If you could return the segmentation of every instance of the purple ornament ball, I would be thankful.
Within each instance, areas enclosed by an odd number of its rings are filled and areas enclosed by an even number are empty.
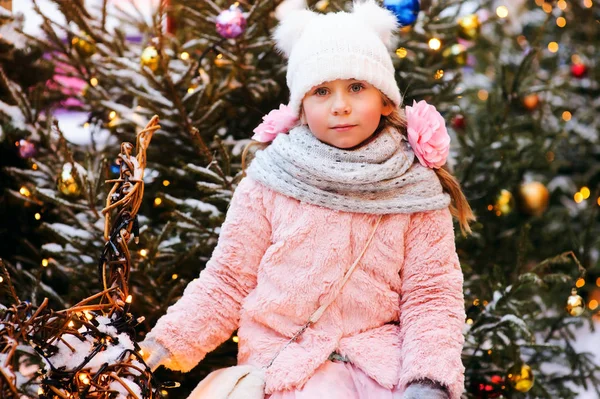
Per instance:
[[[27,140],[23,139],[22,138],[19,142],[19,156],[24,159],[27,159],[33,157],[36,153],[37,150],[35,144]]]
[[[247,21],[242,11],[238,6],[232,5],[230,8],[221,12],[216,19],[216,30],[223,38],[235,38],[241,35],[246,30]]]

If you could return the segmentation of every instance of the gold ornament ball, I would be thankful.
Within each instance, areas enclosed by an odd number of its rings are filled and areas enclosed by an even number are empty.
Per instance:
[[[522,101],[525,108],[531,111],[532,111],[538,107],[539,103],[539,96],[536,94],[530,94],[526,96],[525,96]]]
[[[141,66],[150,68],[154,73],[158,69],[159,65],[159,54],[157,49],[153,46],[147,46],[143,51],[141,55]]]
[[[476,14],[472,14],[465,16],[458,19],[458,36],[467,40],[475,40],[479,37],[480,29],[481,24]]]
[[[494,208],[498,216],[508,214],[513,210],[514,206],[514,199],[512,194],[509,190],[502,189],[496,201]]]
[[[566,311],[572,316],[579,316],[584,313],[585,307],[585,302],[582,297],[577,294],[577,290],[573,288],[570,295],[567,300]]]
[[[515,390],[524,393],[529,391],[533,387],[534,383],[534,376],[531,368],[528,364],[523,363],[520,369],[518,367],[514,367],[509,371],[508,378]]]
[[[445,49],[442,54],[444,58],[450,59],[455,61],[457,65],[463,66],[467,63],[467,49],[463,44],[457,43]]]
[[[90,56],[96,52],[96,46],[92,38],[86,33],[82,31],[78,34],[80,35],[73,38],[71,42],[73,47],[77,49],[80,53],[86,56]]]
[[[65,163],[63,167],[62,171],[57,180],[57,188],[59,192],[68,197],[74,198],[78,197],[81,193],[81,187],[75,178],[72,173],[72,163]]]
[[[549,193],[547,188],[540,182],[529,182],[521,185],[519,189],[519,201],[521,210],[527,214],[534,216],[541,216],[548,207],[549,199]]]

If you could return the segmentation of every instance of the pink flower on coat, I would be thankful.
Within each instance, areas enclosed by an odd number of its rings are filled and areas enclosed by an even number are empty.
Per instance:
[[[286,105],[281,104],[279,109],[275,109],[269,112],[267,115],[263,116],[263,122],[252,131],[255,133],[251,138],[260,142],[270,142],[280,133],[286,133],[298,122],[298,118],[294,113],[292,109]]]
[[[450,136],[448,134],[444,119],[434,106],[423,100],[418,102],[413,101],[413,105],[405,107],[407,122],[407,132],[408,140],[414,152],[421,164],[427,167],[434,168],[439,168],[445,164],[449,153]]]

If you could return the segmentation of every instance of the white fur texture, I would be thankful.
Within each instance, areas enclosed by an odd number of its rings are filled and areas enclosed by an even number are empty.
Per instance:
[[[306,4],[304,0],[287,0],[277,8],[276,15],[280,22],[273,34],[277,49],[288,58],[309,22],[319,15],[305,8]]]
[[[378,35],[387,48],[392,49],[394,45],[394,33],[398,30],[399,26],[397,19],[393,13],[386,9],[379,6],[375,0],[367,0],[363,2],[355,2],[353,8],[353,13],[362,19],[366,25],[373,29]]]

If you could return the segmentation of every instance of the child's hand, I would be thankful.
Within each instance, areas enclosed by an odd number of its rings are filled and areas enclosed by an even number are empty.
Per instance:
[[[430,382],[414,382],[408,386],[403,395],[403,399],[449,399],[449,396],[442,386],[436,383]]]
[[[140,341],[139,345],[142,351],[141,353],[142,357],[150,369],[154,371],[168,359],[169,353],[167,349],[160,344],[153,340],[145,340],[141,342]]]

